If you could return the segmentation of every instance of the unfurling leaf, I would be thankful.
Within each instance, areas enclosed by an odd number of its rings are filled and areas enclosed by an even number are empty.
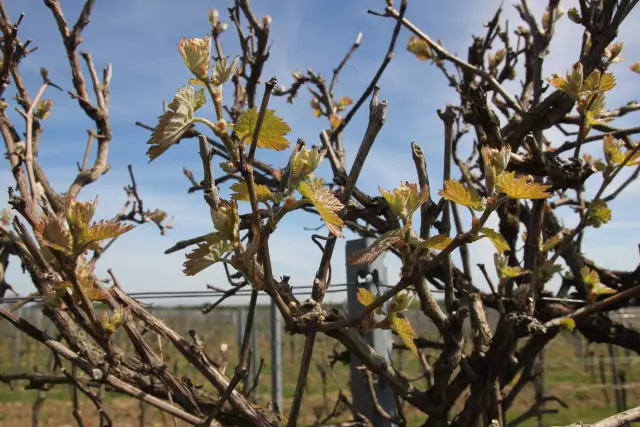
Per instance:
[[[125,225],[113,220],[107,221],[103,220],[94,224],[85,232],[83,241],[86,243],[108,239],[121,235],[129,231],[135,227],[135,225]]]
[[[400,336],[402,340],[412,352],[416,355],[418,355],[418,352],[414,342],[414,339],[418,338],[418,336],[413,329],[411,325],[407,319],[402,317],[397,316],[393,316],[392,325],[392,329]]]
[[[224,83],[230,80],[235,74],[237,72],[238,66],[239,57],[237,55],[229,65],[228,61],[228,57],[223,58],[217,61],[214,66],[211,79],[211,83],[216,86],[222,85]]]
[[[297,150],[293,153],[290,164],[289,188],[293,188],[297,186],[297,184],[312,174],[319,166],[323,160],[326,154],[326,149],[314,148],[308,149],[304,146]]]
[[[457,180],[448,180],[444,182],[444,189],[439,191],[440,196],[455,203],[469,207],[474,210],[479,211],[484,210],[485,203],[474,188],[465,185]]]
[[[95,198],[93,202],[81,202],[69,197],[66,201],[67,205],[66,212],[66,218],[69,224],[72,229],[79,229],[85,232],[88,227],[90,222],[93,218],[97,207],[98,197]]]
[[[504,59],[506,54],[506,50],[504,49],[500,49],[494,54],[489,54],[488,63],[489,61],[489,67],[490,71],[494,72]]]
[[[315,117],[319,117],[321,116],[323,112],[318,99],[315,97],[313,97],[310,102],[311,108],[312,106],[313,113]]]
[[[400,218],[404,220],[410,219],[417,209],[429,199],[429,187],[425,185],[422,189],[419,190],[418,185],[406,182],[401,184],[398,188],[387,191],[378,188],[380,192],[395,214]]]
[[[510,160],[511,150],[510,146],[505,146],[498,150],[485,145],[481,149],[484,167],[486,185],[489,196],[492,196],[495,185],[496,179],[506,168]]]
[[[490,239],[499,255],[505,251],[509,251],[510,247],[502,235],[494,230],[489,228],[481,228],[481,232],[488,238]]]
[[[36,238],[40,244],[70,255],[73,249],[73,237],[63,221],[56,217],[52,216],[44,216],[36,226],[34,232]]]
[[[38,102],[36,110],[34,115],[37,119],[41,120],[45,120],[49,118],[51,113],[51,110],[53,106],[53,100],[45,99]]]
[[[126,308],[119,307],[109,314],[106,311],[102,313],[102,324],[107,332],[111,335],[115,333],[119,327],[123,325],[128,319],[130,315],[130,310],[128,307]]]
[[[250,201],[247,183],[243,181],[239,181],[230,186],[231,191],[232,190],[236,192],[231,196],[233,200],[244,201]],[[258,202],[266,203],[268,201],[275,201],[275,197],[271,191],[267,186],[259,184],[254,184],[254,189],[256,196]]]
[[[622,152],[623,141],[614,139],[613,135],[609,134],[603,138],[603,146],[604,152],[607,163],[615,165],[621,164],[624,160],[624,156]]]
[[[407,50],[415,55],[419,60],[424,61],[434,58],[430,50],[429,46],[425,40],[416,37],[412,35],[409,39]]]
[[[211,36],[207,36],[204,38],[194,38],[188,39],[181,37],[178,45],[178,49],[185,63],[191,72],[197,77],[202,79],[207,78],[211,55]]]
[[[237,206],[237,202],[233,201],[233,202],[221,199],[217,211],[211,211],[211,216],[214,227],[220,234],[223,239],[229,240],[233,240],[238,230],[240,220]]]
[[[565,318],[560,321],[560,325],[568,331],[573,332],[576,326],[575,321],[573,318]]]
[[[396,294],[389,305],[389,313],[394,313],[403,312],[409,309],[411,304],[415,298],[415,294],[410,291],[403,291]]]
[[[613,63],[617,63],[623,61],[625,58],[620,55],[622,51],[624,44],[623,42],[615,42],[605,48],[604,53],[604,57]]]
[[[349,257],[348,261],[349,265],[356,265],[369,264],[379,257],[382,253],[396,245],[401,243],[404,241],[404,237],[409,228],[404,227],[403,228],[392,230],[385,233],[378,237],[368,248],[354,252]]]
[[[445,234],[438,234],[438,235],[431,237],[425,241],[420,242],[419,247],[423,248],[427,248],[439,250],[445,250],[453,240],[453,239],[449,237]]]
[[[337,237],[343,237],[342,228],[344,224],[338,213],[345,207],[325,185],[324,187],[324,181],[319,178],[314,178],[306,182],[301,182],[297,190],[313,204],[324,221],[329,231]]]
[[[566,73],[566,79],[557,74],[552,74],[552,77],[546,79],[549,83],[558,89],[568,94],[572,97],[577,100],[582,87],[583,79],[583,67],[580,62],[576,62],[573,66],[571,71]]]
[[[568,11],[568,17],[571,21],[575,23],[580,24],[582,18],[576,7],[571,7]]]
[[[168,149],[181,138],[185,131],[191,126],[195,113],[206,101],[203,88],[197,91],[191,86],[187,86],[179,89],[173,100],[168,106],[169,109],[159,118],[159,123],[153,131],[150,138],[147,143],[152,145],[147,152],[151,162]]]
[[[588,266],[584,266],[581,270],[581,274],[583,282],[587,285],[590,286],[595,286],[599,284],[600,283],[600,279],[598,274],[595,270],[591,270]]]
[[[291,130],[287,123],[279,117],[274,115],[275,110],[266,109],[264,118],[257,143],[257,148],[265,148],[280,151],[289,147],[289,142],[285,137]],[[258,111],[256,107],[252,108],[243,112],[239,120],[233,127],[236,134],[247,144],[251,143],[258,119]]]
[[[357,299],[364,307],[371,305],[375,300],[375,296],[367,289],[363,287],[358,288]]]
[[[546,192],[552,185],[548,185],[531,182],[531,177],[527,176],[521,176],[515,179],[515,171],[511,172],[504,172],[497,178],[496,186],[499,191],[514,199],[539,199],[551,197],[552,194]]]
[[[331,130],[335,130],[339,127],[343,120],[341,116],[337,114],[330,114],[329,117],[331,128]]]
[[[211,242],[203,243],[198,244],[198,248],[185,255],[187,259],[183,264],[183,273],[188,276],[194,276],[206,268],[220,261],[221,257],[226,253],[231,251],[233,247],[231,243],[225,240],[219,240]]]
[[[611,209],[609,209],[606,202],[602,199],[598,199],[589,204],[587,212],[587,216],[586,221],[587,225],[593,226],[595,228],[599,228],[603,224],[608,223],[611,219]]]

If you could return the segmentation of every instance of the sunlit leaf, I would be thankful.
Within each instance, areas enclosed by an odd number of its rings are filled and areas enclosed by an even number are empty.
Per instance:
[[[516,278],[531,273],[527,270],[523,270],[521,267],[517,266],[504,266],[499,270],[502,275],[503,276],[507,278]]]
[[[510,247],[502,235],[494,230],[489,228],[481,228],[481,232],[488,238],[490,239],[499,255],[505,251],[509,251]]]
[[[429,187],[425,185],[422,189],[419,189],[418,185],[406,182],[404,182],[397,188],[387,191],[383,190],[379,188],[380,193],[396,215],[401,218],[406,219],[410,218],[417,209],[429,199]]]
[[[438,234],[438,235],[431,237],[425,241],[420,243],[419,247],[424,248],[429,248],[438,250],[442,250],[446,249],[453,240],[454,239],[449,237],[445,234]]]
[[[612,210],[608,208],[606,201],[599,199],[590,203],[588,207],[587,214],[587,220],[586,218],[587,225],[593,226],[595,228],[599,228],[603,224],[607,224],[611,219]]]
[[[515,171],[511,172],[504,172],[498,176],[496,186],[499,191],[514,199],[538,199],[551,197],[553,195],[546,192],[552,185],[548,185],[531,182],[531,178],[527,176],[521,176],[515,179]]]
[[[573,332],[576,326],[575,321],[573,318],[565,318],[560,321],[560,325],[568,331]]]
[[[190,253],[186,254],[187,261],[183,262],[183,273],[188,276],[194,276],[206,268],[220,261],[220,260],[225,253],[230,252],[233,248],[232,244],[228,241],[224,240],[219,240],[212,243],[202,243],[198,244],[198,248],[191,251]]]
[[[394,316],[392,323],[392,329],[400,336],[402,340],[412,352],[416,355],[418,355],[417,348],[413,340],[419,337],[418,336],[413,329],[411,325],[407,319],[399,316]]]
[[[392,230],[385,233],[378,237],[368,248],[354,252],[349,256],[348,261],[349,265],[354,265],[369,264],[379,257],[382,253],[396,245],[401,243],[404,241],[404,237],[408,229],[407,227],[403,227],[403,228]]]
[[[197,91],[191,86],[180,88],[172,101],[168,106],[168,110],[164,114],[159,117],[159,122],[153,131],[150,138],[147,143],[152,145],[147,152],[151,162],[168,149],[179,140],[187,129],[191,126],[195,113],[206,101],[203,88]]]
[[[474,210],[479,211],[484,210],[484,201],[473,187],[467,186],[459,181],[457,180],[448,180],[444,182],[444,189],[439,191],[440,196],[455,203],[469,207]]]
[[[73,237],[62,221],[56,217],[52,216],[44,216],[36,226],[34,232],[36,238],[40,244],[62,252],[68,255],[72,253],[73,245]]]
[[[99,241],[115,237],[123,234],[129,231],[136,226],[131,224],[127,225],[123,224],[114,220],[107,221],[103,220],[93,224],[86,232],[84,236],[85,242]]]
[[[274,115],[275,110],[266,109],[264,118],[257,143],[257,148],[265,148],[280,151],[289,147],[289,142],[285,137],[291,130],[288,124],[279,117]],[[237,123],[233,125],[234,132],[247,144],[251,143],[256,128],[259,113],[257,107],[253,107],[243,112]]]
[[[358,288],[357,299],[364,307],[371,305],[375,300],[375,296],[367,289],[363,287]]]
[[[324,181],[319,178],[314,178],[306,182],[301,182],[297,190],[313,204],[324,221],[329,231],[337,237],[343,237],[342,228],[344,224],[338,213],[345,207],[325,185],[324,187]]]
[[[247,183],[243,181],[239,181],[230,186],[231,191],[232,190],[236,192],[231,195],[232,199],[240,201],[250,201]],[[266,203],[268,201],[273,201],[275,200],[274,196],[271,191],[267,186],[259,184],[254,184],[254,189],[256,196],[258,202]]]
[[[583,282],[587,285],[589,285],[594,286],[599,284],[600,283],[600,279],[598,274],[595,270],[591,270],[588,266],[584,266],[581,270],[581,274]]]
[[[425,40],[416,37],[411,35],[407,46],[407,50],[415,55],[420,61],[425,61],[433,58],[429,46]]]

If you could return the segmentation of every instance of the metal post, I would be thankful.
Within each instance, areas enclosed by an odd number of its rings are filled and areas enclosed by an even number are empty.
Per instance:
[[[348,286],[347,295],[347,303],[349,315],[355,315],[364,308],[357,300],[358,288],[365,287],[375,295],[377,292],[376,285],[387,285],[387,270],[384,264],[384,254],[371,264],[354,266],[347,265],[346,272]],[[395,425],[380,416],[373,405],[366,377],[358,368],[362,362],[354,357],[350,357],[350,383],[354,409],[369,418],[376,427],[391,427]],[[392,356],[392,338],[391,331],[377,329],[372,331],[367,331],[363,335],[368,344],[389,362]],[[389,384],[374,374],[374,389],[378,403],[392,417],[396,415],[396,407],[394,394]],[[346,242],[346,257],[359,250],[369,247],[376,240],[372,238],[362,238]],[[380,292],[384,292],[386,288],[382,287]]]
[[[14,339],[14,370],[16,374],[20,373],[21,359],[21,351],[22,331],[15,327],[14,334],[15,332]],[[15,312],[19,317],[22,313],[23,309],[17,309]]]
[[[274,301],[272,298],[270,307],[271,325],[271,391],[272,403],[274,406],[276,415],[282,410],[282,319]]]
[[[249,373],[250,373],[249,383],[249,387],[253,386],[255,379],[257,375],[259,364],[259,355],[257,339],[258,332],[257,324],[258,326],[257,317],[259,315],[257,307],[256,309],[252,326],[251,338],[252,360]],[[257,389],[252,394],[254,399],[257,404]]]

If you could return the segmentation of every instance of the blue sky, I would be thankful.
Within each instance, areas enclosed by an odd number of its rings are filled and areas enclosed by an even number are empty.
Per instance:
[[[175,47],[180,37],[203,37],[208,30],[207,10],[218,6],[225,21],[231,1],[114,0],[97,2],[80,49],[90,52],[99,70],[110,62],[113,66],[110,113],[113,132],[109,161],[112,171],[82,191],[79,199],[88,200],[101,195],[97,218],[109,218],[116,214],[126,198],[121,186],[128,184],[127,165],[132,163],[146,207],[163,209],[174,217],[173,228],[163,238],[154,226],[138,227],[117,241],[98,264],[101,273],[112,267],[127,291],[174,290],[203,290],[207,283],[225,286],[223,268],[211,267],[193,278],[181,275],[184,252],[164,256],[163,251],[177,241],[212,231],[209,215],[200,193],[189,195],[182,170],[185,166],[201,177],[196,140],[185,141],[149,165],[145,154],[149,133],[133,124],[138,120],[153,127],[162,111],[162,100],[170,101],[175,93],[190,77]],[[359,32],[363,32],[362,44],[342,73],[335,94],[357,98],[373,76],[386,52],[394,21],[366,14],[368,8],[383,10],[384,1],[303,1],[253,1],[256,16],[272,16],[272,49],[263,77],[276,76],[281,84],[289,85],[293,70],[310,68],[328,78]],[[381,98],[389,101],[387,120],[365,165],[359,186],[371,193],[396,186],[403,180],[416,181],[409,144],[417,141],[426,153],[434,195],[441,186],[442,168],[442,125],[435,111],[458,99],[437,68],[418,60],[405,50],[409,34],[405,29],[400,34],[396,55],[380,81]],[[43,124],[40,161],[57,191],[66,191],[75,176],[75,163],[82,158],[88,129],[94,125],[66,93],[50,88],[44,96],[55,101],[51,118]],[[67,90],[72,87],[64,48],[49,9],[37,1],[10,0],[5,2],[12,20],[21,12],[26,13],[21,29],[21,40],[30,38],[39,49],[22,62],[21,71],[32,97],[41,83],[39,68],[46,67],[52,80]],[[441,39],[447,49],[465,56],[472,34],[483,34],[483,24],[491,18],[500,1],[458,0],[436,3],[415,0],[409,3],[407,17],[430,36]],[[637,265],[640,224],[632,207],[637,205],[640,187],[636,182],[613,205],[613,222],[597,230],[590,230],[584,241],[584,252],[598,262],[613,268],[630,269]],[[321,254],[303,228],[319,224],[315,217],[296,212],[276,231],[271,244],[275,274],[291,275],[294,286],[311,285]],[[640,11],[635,9],[620,32],[627,61],[612,67],[619,84],[608,96],[608,106],[619,106],[640,92],[640,78],[629,70],[630,63],[640,59],[640,31],[629,24],[640,19]],[[290,142],[301,136],[310,144],[318,144],[318,133],[328,125],[311,114],[308,93],[304,90],[292,106],[282,98],[272,98],[270,106],[291,125]],[[544,75],[565,72],[577,58],[581,36],[576,26],[564,16],[558,24],[550,55],[545,62]],[[366,126],[366,108],[362,108],[344,133],[348,162],[352,161]],[[333,283],[345,282],[344,241],[339,242],[333,258]],[[471,247],[473,261],[491,264],[493,251],[489,242],[479,241]],[[32,291],[28,281],[14,261],[7,277],[21,294]],[[64,0],[63,7],[68,23],[75,23],[84,2],[77,0]],[[232,26],[221,38],[225,54],[234,55],[240,53]],[[287,162],[288,153],[260,153],[260,159],[281,167]],[[509,18],[511,28],[521,24],[511,1],[506,1],[504,15]],[[0,169],[0,188],[14,185],[8,166]],[[400,263],[392,256],[387,256],[390,282],[396,279]],[[631,126],[638,119],[632,115],[613,122],[620,127]],[[562,213],[568,227],[576,221],[566,207]],[[546,3],[537,0],[531,2],[539,17]],[[600,155],[601,143],[592,143],[585,150]],[[548,135],[561,144],[566,139],[551,131]],[[24,125],[15,112],[11,117],[21,130]],[[518,93],[518,78],[507,87]],[[7,100],[15,95],[14,86],[6,91]],[[599,178],[593,178],[588,190],[599,184]],[[203,114],[214,117],[211,106]],[[565,10],[574,3],[562,1]],[[224,96],[231,96],[231,89],[224,89]],[[484,287],[479,273],[476,284]]]

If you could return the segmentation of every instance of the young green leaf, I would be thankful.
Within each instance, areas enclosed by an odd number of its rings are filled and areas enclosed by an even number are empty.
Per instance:
[[[222,85],[224,83],[230,80],[235,74],[237,72],[238,66],[239,57],[237,55],[229,65],[228,61],[229,57],[226,57],[218,60],[214,65],[211,79],[211,83],[216,86]]]
[[[553,195],[544,191],[548,190],[552,185],[548,185],[531,182],[531,178],[527,176],[521,176],[515,179],[515,171],[510,172],[504,172],[498,176],[496,186],[499,191],[514,199],[538,199],[551,197]]]
[[[83,238],[85,244],[90,242],[99,241],[111,238],[121,235],[129,231],[136,226],[131,224],[128,225],[122,224],[113,219],[108,221],[103,220],[97,223],[95,223],[84,233]]]
[[[369,264],[379,257],[382,253],[396,245],[401,243],[404,241],[404,237],[408,229],[406,226],[398,229],[392,230],[385,233],[378,237],[368,248],[357,251],[351,254],[348,259],[348,265],[356,265]]]
[[[280,151],[289,147],[289,142],[285,137],[291,130],[287,123],[283,121],[280,117],[274,115],[275,111],[267,108],[259,135],[257,146],[259,148],[265,148]],[[236,134],[247,144],[251,143],[258,119],[258,111],[256,107],[252,108],[243,112],[239,120],[233,127]]]
[[[455,203],[469,207],[474,210],[479,211],[484,210],[484,201],[473,187],[467,186],[457,180],[448,180],[444,182],[444,189],[439,191],[440,196]]]
[[[438,235],[431,237],[425,241],[421,241],[419,245],[420,248],[429,248],[438,250],[442,250],[446,249],[453,240],[453,239],[449,237],[444,234],[438,234]]]
[[[231,243],[225,240],[218,240],[211,243],[202,243],[198,244],[198,248],[185,255],[187,259],[183,264],[183,273],[188,276],[194,276],[206,268],[220,261],[221,257],[226,253],[231,251],[233,247]]]
[[[516,278],[531,273],[527,270],[523,270],[521,267],[517,266],[505,266],[501,268],[500,267],[499,273],[500,271],[501,276],[508,278]]]
[[[306,182],[301,182],[297,190],[313,204],[324,221],[329,231],[334,235],[338,237],[343,237],[342,228],[344,224],[338,213],[345,207],[329,189],[324,186],[324,181],[319,178],[314,178]]]
[[[600,283],[600,279],[598,274],[595,270],[591,270],[588,266],[584,266],[581,270],[581,275],[583,280],[586,285],[595,286],[599,284]]]
[[[394,213],[400,218],[406,220],[410,218],[417,209],[429,199],[429,187],[425,185],[422,189],[419,190],[418,185],[407,182],[404,182],[397,188],[388,191],[382,190],[380,187],[379,190],[385,200],[389,205]]]
[[[606,161],[610,164],[616,165],[620,164],[624,162],[625,158],[624,154],[622,152],[622,148],[624,144],[623,140],[615,139],[610,133],[603,138],[603,149]]]
[[[602,199],[598,199],[590,203],[588,207],[586,221],[587,225],[593,226],[595,228],[599,228],[603,224],[608,223],[611,219],[611,215],[612,211],[608,207],[606,202]]]
[[[36,110],[34,114],[35,117],[40,120],[47,120],[50,116],[53,105],[53,100],[45,99],[38,102]]]
[[[73,237],[69,230],[65,226],[63,221],[53,216],[44,216],[36,225],[34,232],[36,238],[40,244],[62,252],[68,255],[72,254],[73,244]]]
[[[363,287],[358,288],[357,299],[364,307],[371,305],[375,300],[375,296],[367,289]]]
[[[172,102],[168,105],[168,109],[164,114],[160,116],[158,124],[153,131],[147,144],[153,145],[147,151],[151,162],[167,150],[180,139],[186,130],[191,126],[195,113],[206,101],[203,88],[197,91],[191,86],[187,86],[179,89]]]
[[[238,182],[230,186],[231,191],[232,190],[236,192],[231,196],[233,200],[244,201],[250,201],[247,184],[243,181]],[[254,190],[256,194],[256,198],[258,202],[266,203],[268,201],[275,201],[275,197],[271,191],[267,186],[259,184],[254,184]]]
[[[510,247],[502,235],[494,230],[489,228],[481,228],[481,232],[485,235],[480,237],[486,237],[490,239],[499,255],[505,251],[509,251]]]

